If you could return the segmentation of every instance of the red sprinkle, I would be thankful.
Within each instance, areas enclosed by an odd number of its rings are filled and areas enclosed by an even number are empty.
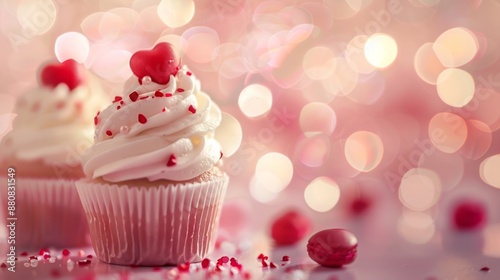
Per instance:
[[[262,252],[261,254],[258,254],[260,255],[256,258],[259,260],[263,259],[265,256]]]
[[[86,259],[84,260],[79,260],[78,263],[80,266],[85,266],[90,264],[91,262],[91,260],[90,259]]]
[[[140,100],[143,100],[149,98],[149,96],[144,96],[140,97]]]
[[[197,113],[196,112],[196,108],[192,105],[190,105],[188,110],[193,114]]]
[[[120,101],[120,105],[124,105],[124,101]]]
[[[159,90],[157,90],[154,95],[154,96],[158,97],[162,97],[165,95]]]
[[[117,110],[121,109],[121,106],[117,106],[116,110],[117,108]]]
[[[49,254],[49,250],[45,248],[41,248],[43,249],[40,249],[39,254],[40,255],[42,256],[46,254]]]
[[[180,92],[184,92],[185,90],[181,88],[177,88],[177,90],[175,91]]]
[[[217,264],[215,270],[217,272],[221,272],[222,271],[219,264]]]
[[[44,255],[43,256],[44,259],[49,259],[51,257],[50,254],[46,254]]]
[[[139,77],[138,80],[138,82],[141,86],[142,84],[142,78]]]
[[[67,249],[63,249],[62,251],[62,255],[65,256],[69,256],[70,255],[70,251]]]
[[[29,257],[30,260],[37,259],[37,258],[38,257],[33,255]]]
[[[228,263],[229,261],[229,257],[227,256],[223,256],[222,258],[221,256],[221,261],[224,263]]]
[[[266,261],[264,260],[266,259],[262,259],[261,262],[262,266],[264,267],[268,267],[268,265]]]
[[[192,74],[189,70],[188,72],[187,70],[186,75],[191,76]]]
[[[94,257],[91,255],[87,255],[87,258],[92,259]]]
[[[285,254],[282,258],[282,261],[290,261],[290,257],[286,255]]]
[[[166,108],[164,108],[163,107],[162,112],[166,112]]]
[[[272,268],[277,268],[277,267],[272,261],[270,264],[271,269]]]
[[[153,267],[153,271],[161,271],[162,269],[162,267]]]
[[[134,102],[138,99],[139,95],[135,90],[134,92],[132,92],[129,96],[130,100]]]
[[[176,157],[173,153],[172,156],[171,154],[166,165],[169,167],[177,165],[176,164]]]
[[[171,97],[174,95],[171,93],[165,93],[165,97]]]
[[[114,134],[109,130],[108,129],[105,133],[107,134],[105,135],[111,136]]]
[[[179,264],[177,267],[177,268],[179,271],[180,272],[189,272],[190,267],[190,263],[188,262],[187,262],[183,264]]]
[[[20,253],[20,256],[28,256],[28,252],[24,251]]]
[[[1,268],[5,268],[8,266],[4,263],[3,262],[0,266]]]
[[[203,259],[201,263],[202,267],[202,268],[206,269],[208,268],[210,264],[210,260],[208,258],[204,258],[206,259]]]
[[[482,271],[489,272],[490,270],[491,269],[487,266],[483,267],[479,270]]]
[[[138,117],[138,121],[142,124],[143,124],[147,123],[147,119],[143,114],[139,114]]]
[[[120,96],[115,96],[113,102],[114,103],[118,102],[122,100],[122,97]]]

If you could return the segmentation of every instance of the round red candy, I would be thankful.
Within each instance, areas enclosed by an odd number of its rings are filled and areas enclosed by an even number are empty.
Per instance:
[[[292,210],[287,212],[283,215],[277,218],[273,223],[271,227],[271,236],[275,242],[276,245],[291,245],[296,243],[303,239],[311,230],[311,223],[309,219],[305,216],[296,211]]]
[[[470,229],[475,229],[481,227],[484,223],[486,219],[486,210],[483,204],[479,202],[473,201],[463,201],[456,205],[453,214],[453,221],[456,228],[465,230]]]
[[[307,251],[311,259],[323,266],[328,267],[333,267],[338,268],[351,263],[356,259],[357,253],[357,245],[358,247],[357,238],[350,232],[343,229],[328,229],[315,233],[309,240],[307,246]]]

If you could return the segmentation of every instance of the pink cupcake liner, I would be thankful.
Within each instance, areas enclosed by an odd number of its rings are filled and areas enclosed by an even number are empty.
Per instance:
[[[209,182],[152,186],[135,186],[95,183],[90,180],[81,180],[76,183],[78,192],[87,216],[93,246],[97,256],[102,262],[124,265],[159,266],[201,261],[213,248],[223,200],[228,182],[227,175]]]
[[[17,252],[24,251],[37,250],[50,247],[63,248],[82,247],[90,245],[90,240],[86,217],[77,193],[74,181],[65,179],[45,179],[23,178],[17,177],[16,182],[15,205],[15,216],[17,219],[15,222],[15,244]],[[0,195],[2,203],[2,216],[4,221],[11,222],[6,220],[10,216],[7,210],[8,193],[7,192],[7,177],[0,177],[0,181],[2,186]]]

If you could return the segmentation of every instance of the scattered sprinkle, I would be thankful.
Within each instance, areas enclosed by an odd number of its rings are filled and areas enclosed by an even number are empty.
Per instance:
[[[147,123],[147,119],[143,114],[139,114],[138,117],[138,121],[142,124],[143,124]]]
[[[130,100],[134,102],[138,99],[139,95],[135,90],[134,92],[132,92],[129,96]]]
[[[141,86],[142,84],[142,78],[139,77],[138,80],[138,82]]]
[[[20,256],[28,256],[28,252],[24,251],[20,253]]]
[[[159,90],[157,90],[154,95],[154,96],[158,97],[162,97],[165,95]]]
[[[8,266],[4,263],[3,262],[0,266],[1,268],[5,268]]]
[[[91,260],[90,259],[86,259],[84,260],[80,260],[78,261],[78,265],[83,266],[89,265],[91,264]]]
[[[272,268],[277,268],[277,267],[272,261],[270,264],[271,269]]]
[[[92,259],[94,257],[91,255],[87,255],[88,260],[89,259]]]
[[[290,261],[290,257],[286,255],[285,254],[282,258],[282,261]]]
[[[41,248],[43,249],[40,249],[39,254],[41,256],[46,255],[44,254],[49,254],[49,250],[45,248]]]
[[[115,96],[113,102],[114,103],[122,101],[122,97],[120,96]]]
[[[193,114],[197,113],[196,112],[196,108],[192,105],[190,105],[188,110]]]
[[[165,93],[165,97],[171,97],[174,95],[171,93]]]
[[[166,165],[168,167],[175,166],[176,164],[176,157],[173,153],[172,156],[171,154]]]
[[[166,112],[166,108],[164,107],[162,110],[162,112]]]
[[[62,255],[65,256],[69,256],[70,255],[70,251],[67,249],[63,249],[62,251]]]
[[[210,260],[208,258],[204,258],[206,259],[203,259],[201,263],[202,267],[202,268],[206,269],[208,268],[210,264]]]
[[[189,272],[190,267],[190,263],[188,262],[187,262],[183,264],[179,264],[177,267],[177,268],[179,271],[180,272]]]
[[[482,271],[489,272],[490,270],[491,269],[487,266],[485,266],[481,268],[480,271]]]
[[[111,136],[114,134],[109,130],[108,130],[105,132],[107,136]]]
[[[175,91],[180,92],[184,92],[185,90],[181,88],[177,88],[177,90]]]
[[[187,76],[191,76],[193,74],[189,71],[187,71],[186,74]]]
[[[117,108],[117,110],[121,109],[121,106],[117,106],[116,110]]]

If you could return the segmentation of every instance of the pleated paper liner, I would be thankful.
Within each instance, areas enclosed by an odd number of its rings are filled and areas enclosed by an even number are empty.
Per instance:
[[[199,262],[213,249],[222,205],[229,178],[225,175],[210,182],[151,186],[135,186],[95,183],[87,179],[83,179],[75,183],[87,216],[93,246],[97,256],[102,261],[113,264],[149,266],[172,265],[188,262]]]
[[[15,212],[13,217],[7,210],[8,201],[7,182],[7,177],[0,177],[2,187],[0,195],[2,203],[3,220],[9,224],[7,218],[14,217],[18,219],[14,221],[15,223],[15,244],[17,252],[39,250],[42,248],[70,248],[90,246],[90,240],[86,217],[84,212],[73,180],[61,179],[16,178],[15,205]]]

